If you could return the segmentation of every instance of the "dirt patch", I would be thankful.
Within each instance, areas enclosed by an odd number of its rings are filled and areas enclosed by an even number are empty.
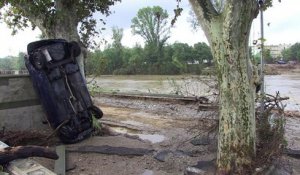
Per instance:
[[[99,133],[95,133],[96,136],[87,139],[77,144],[67,145],[66,153],[67,161],[75,167],[66,174],[101,174],[105,175],[122,174],[146,174],[165,174],[169,175],[178,174],[183,174],[187,167],[197,164],[199,160],[208,161],[215,160],[216,156],[216,138],[211,135],[208,135],[210,142],[204,144],[194,145],[190,142],[196,138],[207,137],[207,132],[205,128],[215,122],[214,111],[207,111],[201,112],[197,103],[191,104],[153,101],[133,100],[123,100],[112,98],[102,98],[97,99],[95,104],[100,106],[104,113],[104,117],[99,122],[103,121],[102,126],[103,130]],[[32,144],[39,145],[55,145],[60,144],[59,140],[46,144],[42,144],[50,133],[42,133],[38,132],[16,133],[10,133],[6,132],[0,139],[11,146]],[[104,152],[110,150],[114,151],[119,148],[131,151],[135,149],[145,151],[146,149],[147,154],[138,156],[121,154],[120,155],[112,154],[105,154]],[[33,158],[52,171],[54,166],[54,161],[41,158]],[[159,160],[154,157],[161,152],[166,152],[167,154],[163,155],[163,161]],[[88,151],[84,153],[80,150],[82,146],[89,146]],[[97,153],[90,151],[99,148],[100,152]],[[69,149],[73,146],[73,150]],[[148,154],[147,150],[150,150]]]
[[[284,74],[299,73],[300,71],[300,64],[266,64],[265,69],[265,74],[268,75],[275,75]]]
[[[149,175],[153,174],[164,175],[183,174],[187,169],[208,164],[210,168],[212,164],[206,162],[214,162],[216,158],[217,143],[215,130],[217,114],[215,111],[198,111],[198,103],[190,104],[179,104],[167,102],[132,100],[123,100],[112,98],[100,97],[95,104],[99,105],[104,112],[104,116],[100,121],[104,127],[104,132],[100,133],[101,137],[92,137],[77,144],[67,145],[67,161],[75,167],[66,173],[71,175],[84,174],[100,174],[107,175],[120,174]],[[103,153],[97,153],[90,151],[83,153],[74,149],[82,146],[98,146],[103,150],[104,146],[114,147],[139,148],[153,150],[151,153],[139,156],[129,155],[110,155]],[[288,143],[295,143],[288,145],[294,148],[300,148],[298,133],[300,122],[300,118],[296,117],[290,117],[287,121],[286,127],[287,129],[286,135]],[[54,162],[50,160],[39,158],[38,161],[48,168],[53,170]],[[22,136],[31,135],[40,142],[45,135],[27,133]],[[163,136],[163,138],[153,143],[150,137],[158,137]],[[208,168],[205,174],[213,174],[213,169]],[[290,112],[289,116],[298,116],[294,113]],[[20,141],[24,144],[30,142]],[[291,157],[286,159],[294,161]],[[298,165],[297,161],[292,164]],[[299,172],[296,168],[294,171]]]

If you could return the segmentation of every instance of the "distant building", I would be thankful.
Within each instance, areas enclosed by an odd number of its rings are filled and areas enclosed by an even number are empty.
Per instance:
[[[277,45],[265,45],[264,48],[266,50],[270,50],[270,55],[271,53],[272,58],[282,58],[282,54],[281,54],[283,50],[287,49],[287,48],[291,47],[291,44],[281,44]]]

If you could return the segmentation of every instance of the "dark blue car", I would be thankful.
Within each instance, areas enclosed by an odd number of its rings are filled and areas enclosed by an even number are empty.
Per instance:
[[[80,46],[75,42],[70,42],[60,39],[53,39],[51,40],[42,40],[28,44],[27,49],[28,54],[25,58],[25,63],[31,77],[35,89],[39,97],[47,117],[48,121],[53,129],[55,129],[62,142],[67,143],[74,143],[82,140],[91,134],[93,130],[92,121],[92,117],[101,118],[103,114],[99,108],[93,105],[91,98],[84,80],[79,70],[75,57],[80,54]]]

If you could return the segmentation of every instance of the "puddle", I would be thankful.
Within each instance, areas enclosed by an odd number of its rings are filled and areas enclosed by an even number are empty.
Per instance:
[[[140,139],[150,141],[152,143],[157,143],[161,142],[165,140],[165,136],[164,135],[156,134],[139,134],[137,130],[130,129],[123,127],[111,127],[112,130],[118,133],[131,135],[132,136],[138,136]]]
[[[151,170],[145,170],[142,175],[153,175],[155,173]]]
[[[121,121],[121,123],[133,125],[138,126],[145,126],[145,124],[143,124],[143,123],[131,120],[127,120],[125,121]]]
[[[112,130],[118,133],[125,134],[135,135],[138,134],[138,130],[131,129],[123,127],[113,126],[109,128],[113,129]]]
[[[282,103],[287,105],[285,109],[288,110],[300,110],[300,105],[299,107],[300,99],[300,88],[299,90],[300,82],[300,74],[295,74],[297,75],[282,75],[266,76],[265,78],[266,92],[275,95],[277,90],[278,91],[280,92],[281,97],[288,97],[291,99],[284,101]]]
[[[165,140],[165,136],[157,134],[135,134],[140,137],[139,138],[143,140],[147,140],[151,142],[152,143],[157,143],[161,142]]]

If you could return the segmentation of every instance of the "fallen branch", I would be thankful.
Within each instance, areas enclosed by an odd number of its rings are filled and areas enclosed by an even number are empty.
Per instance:
[[[275,96],[268,94],[265,95],[269,98],[266,98],[266,102],[281,101],[287,100],[290,98],[288,97],[279,97],[279,94],[278,94]]]
[[[87,146],[71,147],[67,148],[67,151],[72,152],[91,153],[97,153],[113,155],[126,156],[143,156],[151,153],[155,151],[153,149],[137,148],[118,147],[114,147],[106,145],[100,146],[89,146],[85,145]]]
[[[43,157],[51,159],[58,159],[58,156],[55,151],[52,150],[48,148],[37,146],[19,146],[15,147],[9,147],[1,149],[0,150],[0,165],[2,165],[8,163],[13,160],[21,158],[36,157]]]

